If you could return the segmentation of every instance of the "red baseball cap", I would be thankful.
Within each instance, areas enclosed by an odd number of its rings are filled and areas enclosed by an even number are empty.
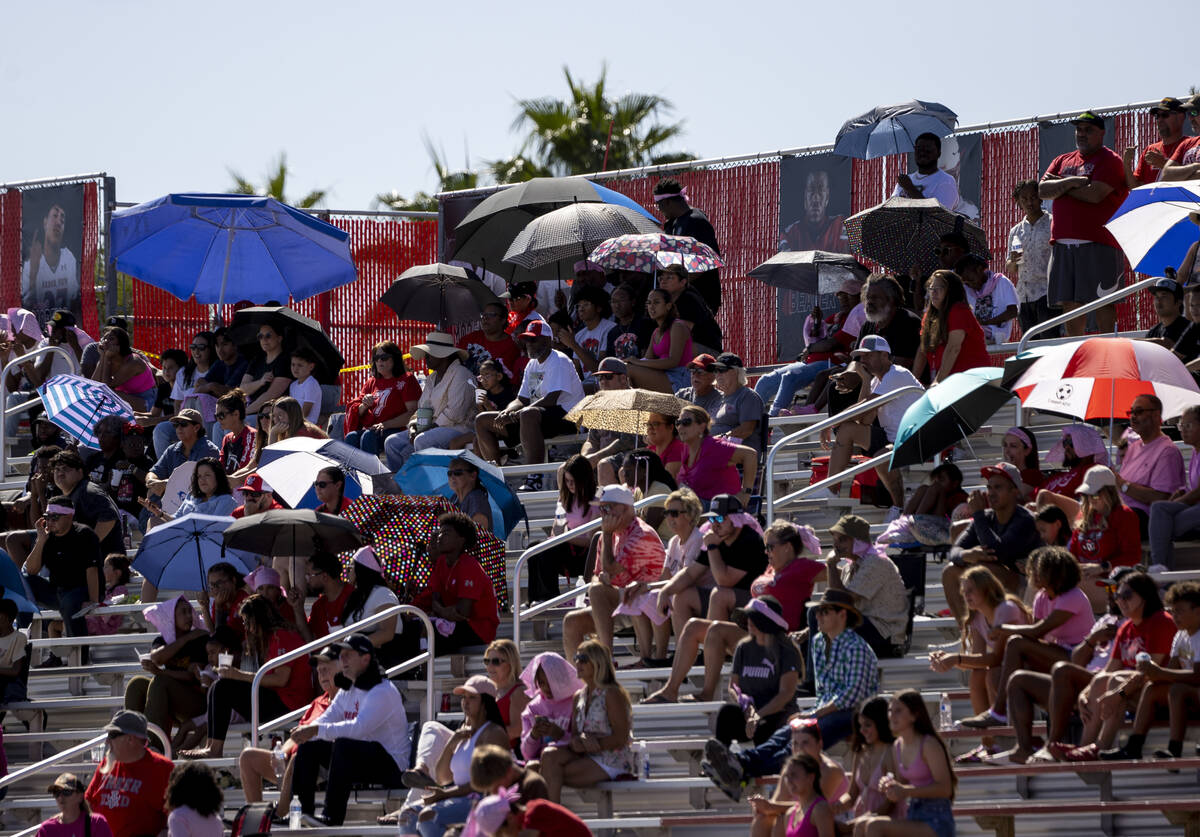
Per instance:
[[[550,338],[553,336],[550,324],[544,320],[539,319],[528,322],[526,331],[519,334],[520,338],[530,339],[542,337]]]
[[[242,487],[242,492],[261,493],[272,493],[273,489],[266,483],[261,476],[256,473],[252,473],[246,477]]]

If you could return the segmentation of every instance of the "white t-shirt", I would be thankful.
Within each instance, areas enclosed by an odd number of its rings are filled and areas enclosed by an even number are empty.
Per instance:
[[[347,624],[361,620],[388,607],[399,605],[398,598],[394,592],[384,584],[373,587],[363,607],[361,614],[351,614],[350,618],[344,619],[343,622]],[[381,625],[377,624],[373,627],[362,632],[369,636],[379,629]],[[400,623],[397,622],[397,635],[400,631]]]
[[[978,292],[964,285],[968,303],[979,321],[993,318],[1011,306],[1018,307],[1019,303],[1015,288],[1007,277],[1000,273],[992,271],[986,271],[984,284]],[[987,343],[994,344],[1006,342],[1011,339],[1013,328],[1018,320],[1014,317],[998,325],[983,326]]]
[[[289,395],[297,400],[303,409],[305,402],[312,402],[312,408],[305,413],[305,419],[315,424],[318,422],[322,401],[322,394],[321,387],[315,378],[311,375],[302,382],[298,380],[293,380],[289,387]]]
[[[908,174],[914,186],[920,189],[924,198],[936,198],[946,209],[953,211],[957,206],[960,200],[957,183],[953,177],[940,169],[936,169],[932,174],[924,175],[915,171]],[[898,184],[893,193],[892,197],[908,197]]]
[[[1200,631],[1190,635],[1180,629],[1174,637],[1170,657],[1179,659],[1181,668],[1189,671],[1193,670],[1196,662],[1200,660]]]
[[[604,350],[607,344],[607,337],[609,333],[615,326],[615,322],[610,319],[601,319],[595,328],[583,328],[577,331],[574,336],[577,343],[580,347],[588,351],[599,361],[604,355]]]
[[[31,297],[30,262],[26,261],[22,268],[20,283],[22,304],[34,310],[52,310],[58,308],[69,309],[74,308],[73,302],[79,298],[81,294],[78,264],[75,255],[65,247],[60,250],[60,256],[57,267],[52,269],[46,261],[44,253],[40,260],[36,280],[36,290]]]
[[[74,371],[69,361],[56,351],[51,356],[51,361],[50,376],[62,374],[72,374]],[[36,344],[36,348],[43,348],[51,345],[48,338],[44,338]],[[68,352],[72,351],[69,347],[64,345]],[[43,361],[44,357],[38,359]]]
[[[858,302],[847,315],[840,329],[840,330],[857,339],[866,320],[866,313],[864,303]]]
[[[0,668],[11,668],[26,655],[27,638],[21,630],[16,629],[6,637],[0,637]]]
[[[568,411],[584,397],[582,385],[573,362],[560,351],[552,349],[545,361],[530,360],[524,371],[519,396],[533,402],[552,392],[561,392],[557,403],[564,411]]]
[[[878,421],[883,428],[889,441],[894,442],[900,421],[908,407],[920,397],[920,392],[914,392],[897,398],[879,407],[877,413]],[[907,386],[922,386],[907,368],[893,364],[882,378],[871,378],[871,393],[881,396]]]

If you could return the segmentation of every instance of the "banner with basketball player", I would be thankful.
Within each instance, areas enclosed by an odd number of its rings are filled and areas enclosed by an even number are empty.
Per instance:
[[[84,183],[21,189],[21,255],[20,296],[21,306],[35,313],[41,323],[45,324],[55,310],[67,310],[74,314],[77,322],[82,322],[82,290],[80,266],[83,252],[84,212]]]

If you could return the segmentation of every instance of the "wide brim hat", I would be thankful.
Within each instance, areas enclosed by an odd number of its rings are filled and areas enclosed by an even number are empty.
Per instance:
[[[827,588],[818,602],[818,606],[828,605],[837,607],[848,611],[847,628],[857,627],[862,621],[862,612],[855,606],[853,594],[841,589]]]
[[[427,357],[444,358],[454,355],[458,356],[460,360],[466,360],[468,356],[468,351],[455,345],[454,338],[449,334],[441,332],[429,332],[425,342],[411,346],[409,352],[416,361]]]

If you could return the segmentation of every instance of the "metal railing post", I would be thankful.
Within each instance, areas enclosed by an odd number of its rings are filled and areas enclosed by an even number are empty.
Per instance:
[[[521,574],[530,557],[574,539],[582,534],[587,534],[599,529],[602,521],[598,518],[583,525],[559,534],[524,550],[518,559],[513,572],[511,600],[513,616],[513,640],[520,648],[520,636],[522,616],[521,607]],[[579,587],[530,608],[525,615],[533,616],[582,591],[586,587]],[[659,494],[644,498],[635,504],[635,509],[664,505],[668,495]]]
[[[435,633],[431,620],[421,609],[411,605],[396,605],[353,624],[348,625],[279,656],[261,665],[255,673],[251,683],[251,747],[258,747],[260,719],[259,695],[261,682],[266,673],[286,663],[317,651],[341,638],[360,631],[364,628],[406,613],[416,615],[423,624],[428,644],[427,651],[389,670],[389,673],[426,663],[426,706],[423,711],[423,720],[429,721],[433,712],[433,650]]]
[[[32,397],[25,402],[9,408],[7,405],[9,393],[8,388],[8,379],[13,367],[18,367],[39,356],[57,353],[67,359],[72,369],[72,374],[79,374],[80,369],[78,361],[73,354],[64,347],[52,345],[37,348],[10,361],[0,371],[0,420],[0,448],[0,488],[12,487],[7,482],[8,469],[7,426],[8,417],[31,409],[41,402],[41,397],[35,391]],[[13,485],[24,487],[24,481],[19,481]]]
[[[855,405],[835,415],[785,436],[768,449],[764,466],[764,483],[765,515],[768,526],[774,521],[774,512],[775,508],[773,475],[775,461],[782,448],[813,434],[835,427],[846,420],[878,408],[902,396],[912,393],[923,394],[926,390],[919,386],[906,386],[881,396]],[[844,471],[837,475],[839,483],[848,472]]]

